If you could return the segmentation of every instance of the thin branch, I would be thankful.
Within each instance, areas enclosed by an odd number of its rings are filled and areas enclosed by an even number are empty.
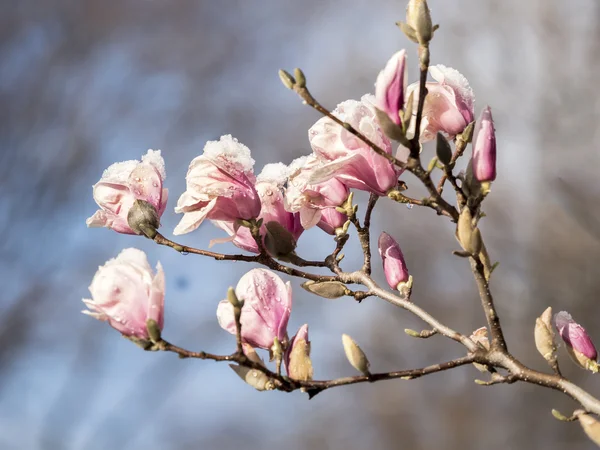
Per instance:
[[[251,256],[247,255],[230,255],[217,253],[186,246],[177,243],[166,238],[159,233],[157,233],[153,240],[158,244],[168,246],[179,252],[184,254],[188,253],[211,257],[217,260],[242,261],[247,262],[255,262],[263,265],[273,270],[288,274],[289,275],[311,280],[316,281],[339,281],[339,276],[334,276],[320,275],[306,272],[281,264],[265,253]]]
[[[409,380],[419,378],[426,375],[452,369],[464,365],[471,364],[476,358],[472,355],[468,355],[460,358],[437,364],[421,368],[381,373],[374,373],[366,375],[351,377],[346,377],[325,381],[320,381],[316,380],[300,382],[304,388],[308,391],[311,397],[326,389],[342,386],[367,382],[374,382],[399,378]]]
[[[411,141],[410,155],[413,158],[419,159],[420,149],[420,144],[419,140],[420,136],[420,130],[423,114],[424,103],[427,92],[426,85],[430,56],[428,44],[419,46],[420,77],[419,84],[419,93],[418,104],[415,123],[415,134]]]
[[[484,273],[484,267],[478,255],[470,258],[472,271],[477,285],[483,308],[490,331],[492,339],[491,344],[491,349],[499,349],[503,351],[507,351],[507,348],[500,322],[489,286]]]
[[[410,301],[379,287],[372,279],[371,277],[360,271],[348,274],[342,274],[342,281],[350,281],[362,284],[377,296],[394,305],[402,308],[410,312],[421,319],[431,327],[438,333],[464,345],[470,352],[475,352],[480,348],[468,337],[444,325],[420,307]]]

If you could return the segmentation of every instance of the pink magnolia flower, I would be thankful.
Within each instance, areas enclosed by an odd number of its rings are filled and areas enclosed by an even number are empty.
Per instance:
[[[266,223],[273,221],[277,222],[290,232],[296,242],[304,230],[300,223],[299,214],[287,211],[284,206],[284,199],[283,188],[286,182],[289,171],[288,167],[280,162],[266,165],[258,176],[255,187],[261,202],[261,210],[258,218],[264,220],[261,229],[261,235],[264,239],[266,232]],[[212,244],[230,241],[238,247],[250,252],[259,253],[258,247],[248,227],[236,227],[234,222],[214,220],[214,224],[228,233],[231,238],[213,240]]]
[[[145,200],[154,207],[159,218],[163,213],[166,207],[168,195],[168,190],[162,186],[166,177],[163,159],[159,150],[150,150],[142,157],[142,161],[132,160],[113,164],[105,170],[99,182],[93,186],[93,196],[100,209],[85,221],[88,227],[106,227],[120,233],[129,234],[136,234],[129,225],[127,219],[129,211],[136,200]]]
[[[252,269],[239,280],[235,290],[237,297],[244,302],[241,313],[241,332],[243,341],[255,347],[270,350],[276,337],[284,344],[287,342],[287,327],[292,305],[292,290],[289,282],[284,283],[281,278],[271,271],[266,269]],[[220,326],[232,334],[236,333],[233,307],[228,300],[224,300],[219,303],[217,310],[217,316]]]
[[[574,361],[583,368],[596,372],[598,371],[598,365],[596,362],[597,356],[597,351],[590,337],[584,328],[573,320],[570,314],[564,311],[555,314],[555,325],[560,336],[566,345],[568,351]]]
[[[174,230],[175,235],[184,234],[195,230],[205,219],[229,221],[234,222],[240,219],[248,220],[257,218],[260,212],[261,204],[259,196],[255,188],[255,177],[253,171],[254,162],[247,147],[239,142],[230,135],[225,135],[218,141],[209,141],[205,146],[203,154],[195,158],[190,164],[186,178],[187,189],[181,196],[175,209],[175,213],[184,213],[183,217]]]
[[[98,269],[89,288],[93,299],[82,299],[89,309],[82,312],[99,320],[108,322],[110,326],[127,336],[145,339],[149,338],[146,326],[147,319],[154,319],[162,331],[163,325],[165,282],[162,266],[158,262],[155,275],[149,264],[145,253],[135,248],[129,248],[122,251],[117,257],[108,261]]]
[[[318,184],[329,180],[335,177],[349,188],[354,188],[367,191],[379,195],[384,195],[397,185],[398,177],[402,171],[372,149],[368,145],[329,118],[323,117],[309,130],[309,140],[320,165],[312,170],[309,184]],[[388,154],[392,154],[392,146],[390,141],[383,132],[376,117],[375,108],[373,104],[374,99],[373,95],[365,95],[360,101],[348,100],[338,105],[333,114],[342,120],[350,124]]]
[[[404,95],[406,90],[407,79],[406,50],[401,50],[392,56],[385,66],[384,70],[379,73],[376,83],[375,102],[376,107],[387,114],[393,123],[397,125],[401,124],[399,112],[403,109],[405,101]]]
[[[429,72],[436,82],[427,82],[426,87],[428,91],[425,101],[421,126],[420,142],[425,142],[435,139],[437,132],[443,132],[452,137],[462,132],[468,124],[474,120],[474,94],[466,78],[456,70],[442,65],[429,66]],[[413,83],[408,87],[406,97],[408,98],[413,91],[413,117],[416,117],[419,92],[418,83]],[[414,118],[411,125],[413,132],[415,127]]]
[[[329,234],[335,234],[335,229],[342,227],[348,219],[346,215],[337,211],[335,207],[342,205],[346,200],[350,192],[347,186],[335,177],[314,185],[309,182],[312,176],[312,171],[319,168],[319,160],[313,155],[294,160],[290,166],[291,173],[288,181],[285,198],[285,205],[288,210],[299,213],[300,221],[303,228],[308,229],[316,225]]]
[[[409,275],[403,255],[399,245],[393,237],[383,231],[379,237],[378,244],[379,253],[382,259],[385,277],[391,288],[395,290],[398,289],[400,284],[409,281]]]
[[[473,147],[472,168],[474,177],[481,182],[490,182],[496,179],[496,141],[494,124],[490,108],[488,105],[482,112],[480,118],[475,127],[473,138]]]

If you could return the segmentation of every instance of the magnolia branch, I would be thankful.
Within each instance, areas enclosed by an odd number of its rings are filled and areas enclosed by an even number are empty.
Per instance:
[[[183,254],[195,254],[210,257],[219,260],[253,262],[263,265],[273,270],[293,276],[315,281],[340,281],[337,276],[320,275],[306,272],[281,264],[265,253],[250,256],[241,254],[235,255],[222,254],[182,245],[170,240],[158,233],[157,232],[153,239],[157,244],[170,247]],[[328,263],[318,261],[316,262],[306,261],[299,257],[293,256],[294,263],[300,262],[299,266],[329,267]]]

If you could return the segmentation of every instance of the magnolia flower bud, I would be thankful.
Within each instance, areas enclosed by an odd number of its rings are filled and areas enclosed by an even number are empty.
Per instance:
[[[313,377],[313,368],[310,356],[310,342],[308,339],[308,325],[304,324],[299,330],[295,336],[291,340],[285,356],[286,369],[289,377],[298,380],[311,380]]]
[[[379,73],[376,83],[375,100],[375,105],[380,111],[384,112],[395,125],[401,125],[399,112],[403,109],[405,101],[405,93],[407,82],[407,75],[406,54],[405,50],[401,50],[392,56],[385,66],[384,70]]]
[[[415,32],[418,40],[420,44],[426,44],[431,40],[433,33],[433,27],[430,12],[426,0],[410,0],[407,7],[406,22]]]
[[[357,370],[367,376],[371,375],[370,374],[369,369],[370,364],[365,354],[355,341],[347,334],[343,334],[342,339],[344,350],[347,358],[351,365]]]
[[[349,294],[350,292],[348,288],[341,282],[337,281],[328,281],[318,282],[310,280],[302,283],[301,287],[307,291],[322,297],[330,299],[336,299]]]
[[[438,159],[442,164],[446,166],[451,162],[452,156],[452,151],[447,139],[439,132],[437,133],[436,148],[436,154]]]
[[[264,373],[259,370],[250,368],[243,366],[232,364],[228,366],[243,380],[258,391],[273,390],[275,386],[272,380]]]
[[[265,224],[266,232],[264,240],[264,244],[268,252],[275,257],[279,258],[287,256],[295,250],[296,246],[296,241],[291,232],[278,222],[271,221]]]
[[[555,315],[554,321],[559,334],[566,346],[566,348],[574,362],[581,367],[594,373],[598,372],[599,368],[596,361],[597,357],[597,351],[586,330],[572,319],[571,315],[564,311]]]
[[[156,236],[157,230],[160,225],[158,214],[155,207],[147,201],[141,200],[135,200],[127,215],[127,221],[129,226],[135,233],[139,235],[143,234],[152,240]]]
[[[469,209],[466,205],[461,212],[458,220],[456,236],[458,241],[463,249],[470,254],[475,255],[481,251],[482,241],[479,229],[474,226],[472,216]]]
[[[556,364],[556,346],[554,340],[554,330],[551,323],[552,315],[552,308],[548,307],[542,314],[541,316],[537,318],[534,332],[535,344],[538,351],[546,361],[552,364]]]
[[[482,112],[474,130],[473,137],[473,144],[472,169],[474,177],[480,182],[490,182],[496,179],[496,143],[495,130],[490,107],[488,105]]]
[[[397,242],[389,234],[382,232],[378,241],[378,247],[380,255],[382,259],[383,266],[386,279],[391,288],[399,291],[402,283],[409,282],[409,278],[410,278],[402,252]]]
[[[579,422],[587,436],[597,445],[600,446],[600,422],[591,415],[589,414],[581,414],[578,416]]]

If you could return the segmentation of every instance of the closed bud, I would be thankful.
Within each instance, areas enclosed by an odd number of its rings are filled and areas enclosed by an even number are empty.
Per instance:
[[[295,84],[299,87],[303,89],[306,85],[306,78],[303,72],[300,68],[295,68],[294,70],[294,74],[296,82]]]
[[[350,292],[348,288],[341,282],[337,281],[329,281],[317,282],[310,280],[305,282],[301,286],[307,291],[322,297],[330,299],[336,299],[349,294]]]
[[[288,349],[285,360],[288,376],[294,379],[303,381],[312,380],[313,376],[313,368],[310,356],[310,342],[308,339],[308,325],[306,324],[301,327],[296,335],[291,339]]]
[[[415,43],[419,43],[416,32],[411,26],[406,23],[402,22],[397,22],[396,24],[405,35],[408,39]]]
[[[232,364],[230,364],[231,369],[243,380],[258,391],[273,390],[275,387],[273,382],[266,374],[259,370],[250,368],[243,366]]]
[[[558,332],[563,341],[570,356],[577,365],[594,373],[598,372],[599,368],[596,361],[597,357],[597,351],[589,335],[584,328],[573,320],[570,314],[564,311],[557,313],[554,319],[555,325]]]
[[[342,334],[342,339],[344,350],[347,358],[351,365],[357,370],[367,376],[371,375],[370,374],[369,369],[370,364],[365,354],[355,341],[351,337],[346,334]]]
[[[464,207],[460,214],[457,225],[457,231],[456,236],[458,241],[463,249],[470,254],[475,255],[481,251],[482,245],[482,241],[479,229],[474,226],[471,213],[468,207]]]
[[[600,446],[600,422],[591,415],[589,414],[580,414],[578,417],[580,423],[583,429],[586,434],[596,445]]]
[[[427,44],[431,39],[433,35],[433,27],[430,12],[426,0],[410,0],[407,7],[406,22],[415,32],[417,39],[420,44]]]
[[[496,176],[496,140],[494,124],[490,107],[488,106],[482,112],[473,132],[473,145],[472,168],[474,177],[480,182],[490,182],[495,180]],[[486,189],[489,191],[489,184]]]
[[[447,165],[451,162],[452,156],[452,150],[449,144],[447,139],[439,132],[437,133],[436,148],[436,154],[438,159],[442,164]]]
[[[541,316],[537,318],[534,332],[535,344],[538,351],[546,361],[552,364],[556,364],[556,348],[554,340],[554,330],[551,323],[552,317],[552,308],[548,307]]]
[[[406,54],[405,50],[401,50],[392,56],[384,68],[377,77],[375,95],[375,105],[379,111],[385,114],[377,114],[380,124],[384,125],[382,121],[387,116],[387,121],[392,123],[402,132],[399,112],[404,108],[405,100],[405,93],[407,85],[407,75]],[[391,136],[386,132],[391,139],[400,140]],[[387,128],[384,126],[384,133]]]
[[[412,280],[409,275],[405,260],[399,245],[395,239],[383,231],[378,239],[378,248],[382,262],[385,276],[388,283],[392,289],[401,290],[401,288],[412,288]],[[407,287],[406,283],[411,283]]]
[[[269,253],[275,257],[280,258],[291,254],[296,249],[296,241],[291,232],[278,222],[270,221],[265,224],[266,232],[264,242],[266,248]]]
[[[160,225],[158,214],[155,207],[147,201],[138,199],[134,201],[127,215],[127,221],[129,226],[136,234],[140,235],[142,234],[152,239],[156,236],[157,230]]]
[[[289,89],[293,89],[296,82],[295,80],[287,71],[280,69],[278,73],[281,80],[285,87]]]

